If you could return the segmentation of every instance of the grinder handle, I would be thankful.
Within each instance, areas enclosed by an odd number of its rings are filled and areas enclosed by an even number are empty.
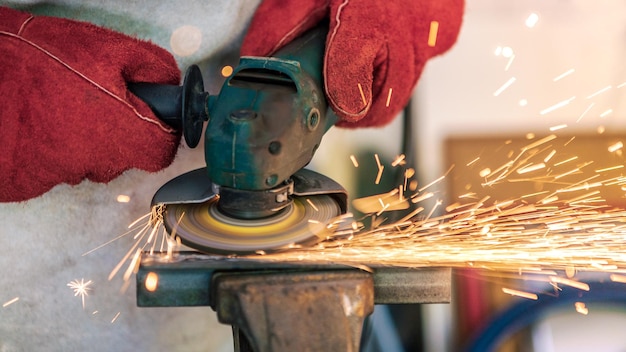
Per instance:
[[[128,89],[134,94],[145,102],[150,107],[157,117],[170,126],[178,130],[182,129],[183,135],[188,146],[192,148],[196,147],[201,138],[203,130],[203,123],[208,120],[207,101],[209,97],[209,93],[204,91],[204,86],[200,68],[196,65],[192,65],[187,69],[182,86],[167,85],[151,83],[137,82],[128,83]]]
[[[182,95],[182,86],[174,85],[165,85],[141,82],[130,82],[127,86],[130,91],[142,100],[148,105],[158,118],[173,128],[180,130],[182,126],[181,120],[182,102],[181,93]]]

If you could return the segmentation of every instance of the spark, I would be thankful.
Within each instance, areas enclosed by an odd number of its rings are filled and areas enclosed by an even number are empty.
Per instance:
[[[317,212],[319,211],[319,210],[315,204],[308,198],[306,198],[307,203]]]
[[[547,166],[543,163],[537,163],[539,164],[530,165],[523,168],[517,169],[517,173],[520,174],[522,174],[539,170],[544,168]]]
[[[571,98],[564,100],[545,109],[540,112],[540,115],[544,115],[549,113],[553,111],[563,107],[567,105],[572,102],[575,98],[575,96],[572,96]]]
[[[619,88],[618,89],[623,87],[626,86],[626,82],[624,82],[620,84],[615,88]]]
[[[440,177],[424,186],[419,189],[419,192],[421,192],[426,189],[442,181],[446,176],[446,175],[450,173],[454,166],[451,166],[444,175],[440,176]]]
[[[470,162],[466,164],[466,166],[470,166],[474,164],[475,163],[480,160],[480,157],[477,157],[471,161]]]
[[[573,68],[568,70],[554,78],[553,79],[554,82],[556,82],[571,74],[575,72],[575,71]]]
[[[111,325],[112,324],[117,320],[121,313],[122,312],[117,312],[111,321]]]
[[[559,174],[553,178],[556,180],[560,179],[564,177],[569,176],[580,171],[580,168],[577,167],[577,168],[572,169],[566,172]]]
[[[370,196],[365,203],[372,226],[362,226],[363,217],[356,219],[353,214],[345,214],[341,219],[342,227],[334,223],[323,224],[329,231],[318,244],[311,246],[287,246],[276,252],[251,254],[245,257],[263,261],[334,262],[370,266],[380,265],[412,268],[435,267],[470,268],[504,276],[513,272],[521,278],[539,281],[558,290],[566,285],[587,292],[591,285],[575,277],[582,272],[604,272],[611,275],[611,281],[626,283],[626,209],[612,206],[603,199],[603,193],[626,187],[626,176],[606,174],[620,166],[590,168],[592,162],[567,150],[574,138],[562,139],[553,134],[546,137],[527,141],[521,140],[518,147],[507,140],[505,149],[495,149],[494,160],[482,155],[451,176],[458,185],[467,185],[453,198],[453,204],[445,205],[437,190],[430,192],[429,188],[445,180],[452,168],[442,176],[418,189],[416,184],[413,195],[404,197],[408,169],[403,184],[386,193]],[[481,169],[490,168],[482,188],[462,179],[469,174],[475,180],[479,163]],[[498,186],[507,187],[508,198],[500,199],[484,193]],[[537,300],[533,293],[503,288],[504,293]],[[164,227],[157,216],[146,220],[150,226]],[[533,185],[540,184],[542,188],[511,187],[511,182]],[[149,237],[153,227],[144,230],[139,223],[136,228],[144,232],[144,239]],[[137,245],[129,251],[127,260],[131,258],[142,245]],[[398,216],[391,220],[390,211],[398,211]],[[431,207],[420,202],[436,202]],[[375,155],[377,165],[381,167],[380,159]],[[507,156],[505,161],[496,156]]]
[[[511,55],[509,58],[505,67],[505,71],[508,71],[510,67],[511,66],[514,59],[515,59],[515,55]]]
[[[91,290],[90,284],[94,283],[90,280],[86,282],[81,277],[80,281],[77,279],[70,282],[66,285],[69,287],[74,291],[74,296],[80,296],[81,298],[83,310],[85,307],[85,297],[89,295],[89,291]]]
[[[226,65],[222,67],[221,71],[221,75],[224,77],[228,77],[232,75],[233,71],[233,67],[229,65]]]
[[[558,125],[550,127],[549,130],[552,132],[562,129],[566,128],[569,126],[566,124],[560,124],[562,125]]]
[[[614,144],[608,147],[608,151],[612,153],[617,151],[623,148],[623,143],[620,141],[619,141]]]
[[[542,160],[546,163],[550,161],[553,156],[557,153],[554,149]]]
[[[498,96],[505,90],[510,86],[516,81],[516,77],[512,77],[499,88],[493,93],[493,96],[497,97]]]
[[[157,290],[159,278],[158,276],[159,275],[154,272],[149,272],[146,276],[144,286],[145,284],[146,290],[149,292],[153,292]]]
[[[583,112],[576,121],[577,123],[581,121],[581,120],[589,111],[593,107],[594,103],[591,103]]]
[[[388,94],[385,107],[389,107],[392,94],[392,88],[389,88]]]
[[[374,157],[378,168],[381,168],[382,164],[381,165],[380,159],[378,155],[379,154],[374,154]]]
[[[445,175],[423,187],[409,199],[418,200],[416,209],[410,209],[396,222],[385,223],[385,212],[390,210],[392,202],[400,199],[401,188],[396,188],[386,196],[372,198],[371,212],[374,225],[370,228],[346,228],[337,236],[330,235],[316,246],[295,248],[254,257],[265,260],[304,260],[410,267],[428,267],[432,266],[485,268],[499,273],[529,271],[540,273],[542,280],[556,287],[567,285],[583,290],[589,290],[589,284],[573,279],[571,272],[602,271],[618,275],[626,272],[626,247],[622,244],[626,238],[626,210],[610,207],[605,204],[599,191],[611,186],[618,187],[625,185],[626,179],[617,177],[601,179],[601,174],[576,178],[577,171],[592,163],[584,161],[568,172],[556,174],[546,168],[536,170],[537,175],[518,182],[536,182],[540,180],[554,184],[556,189],[518,195],[506,200],[490,201],[490,197],[473,192],[458,196],[458,203],[444,206],[440,198],[428,211],[419,202],[436,198],[433,192],[422,193],[425,189],[442,180]],[[560,159],[571,163],[579,157],[561,157],[569,153],[553,147],[566,148],[571,139],[561,143],[556,137],[549,136],[532,142],[521,148],[521,152],[510,156],[511,160],[502,167],[493,167],[492,177],[511,181],[510,176],[529,166]],[[570,271],[570,278],[559,278],[558,270]],[[613,276],[613,280],[618,281],[621,276]],[[567,183],[563,175],[570,175]],[[481,161],[488,166],[486,157]],[[441,208],[442,214],[435,213]],[[540,170],[546,170],[542,176]]]
[[[431,192],[427,192],[429,193],[419,194],[413,198],[412,196],[411,202],[414,203],[418,203],[427,199],[428,199],[432,198],[435,194]]]
[[[537,23],[539,19],[539,16],[535,13],[531,13],[527,18],[525,21],[525,25],[529,28],[534,28]]]
[[[616,282],[622,283],[626,283],[626,276],[624,275],[614,274],[612,274],[609,276],[611,281]]]
[[[514,56],[514,53],[512,48],[508,46],[504,46],[506,47],[501,48],[501,52],[502,56],[506,58],[510,58],[510,57]]]
[[[417,182],[416,180],[412,180],[409,184],[409,179],[413,177],[415,174],[415,170],[412,168],[406,168],[404,174],[403,190],[407,191],[407,186],[408,184],[410,190],[415,190],[417,186]]]
[[[136,232],[136,228],[133,226],[136,224],[137,220],[141,220],[145,218],[146,216],[143,216],[135,221],[133,224],[129,225],[130,230],[106,242],[82,254],[82,256],[85,256],[90,254],[124,237],[134,233]],[[148,212],[147,216],[149,216],[150,215]]]
[[[19,297],[16,297],[6,302],[1,306],[4,308],[5,308],[10,305],[17,302],[19,299]]]
[[[405,163],[405,156],[406,155],[402,154],[398,156],[394,159],[394,160],[391,165],[394,167],[395,167],[404,163]]]
[[[359,82],[358,85],[358,87],[363,103],[364,106],[367,106],[367,100],[364,93],[362,86]]]
[[[442,176],[431,182],[419,189],[419,192],[421,192],[426,189],[438,183],[444,179],[445,177],[446,176]]]
[[[556,135],[552,134],[548,136],[547,136],[527,145],[522,148],[523,151],[526,151],[535,148],[553,140],[558,137]]]
[[[398,221],[401,224],[406,222],[413,218],[423,211],[425,209],[422,207],[418,207],[412,211],[407,215]]]
[[[618,165],[616,165],[609,167],[595,170],[596,173],[600,173],[604,172],[611,171],[619,169],[624,168],[624,165],[622,164]]]
[[[431,21],[430,23],[430,27],[428,39],[428,46],[433,48],[436,44],[439,26],[439,22],[437,21]]]
[[[527,292],[508,288],[502,288],[502,291],[505,293],[516,296],[529,299],[532,300],[537,300],[538,298],[537,294]]]
[[[131,199],[130,196],[121,194],[117,196],[116,200],[120,203],[129,203]]]
[[[609,85],[597,91],[586,97],[586,99],[590,99],[611,89],[612,87],[613,86]]]
[[[554,166],[559,166],[570,162],[578,159],[578,156],[574,156],[572,157],[556,163],[555,162]]]
[[[123,277],[124,282],[129,282],[129,280],[132,274],[137,272],[137,271],[139,264],[139,260],[142,253],[142,248],[137,248],[134,255],[132,257],[131,261],[124,274]]]
[[[358,162],[355,156],[354,155],[350,155],[350,159],[352,162],[354,166],[358,168],[359,166]]]
[[[550,197],[545,198],[540,201],[543,204],[549,204],[554,202],[560,199],[559,198],[558,196],[552,196]]]
[[[585,183],[579,186],[563,188],[564,189],[559,189],[556,191],[557,193],[574,192],[584,190],[588,190],[591,188],[599,187],[603,185],[603,183],[602,182],[598,182],[589,184],[590,183],[585,182]]]
[[[538,192],[526,194],[521,196],[520,199],[531,198],[535,197],[549,193],[549,191],[540,191]],[[552,197],[550,196],[546,196],[548,197],[541,200],[541,202],[542,204],[546,202],[546,199],[548,199]]]
[[[611,109],[609,109],[600,114],[600,117],[603,118],[611,114],[614,111]]]
[[[124,266],[127,262],[129,263],[122,277],[123,283],[121,290],[123,293],[130,285],[130,277],[137,272],[141,260],[141,255],[146,251],[151,255],[155,255],[160,256],[162,260],[171,260],[176,254],[181,245],[180,240],[176,235],[176,226],[170,235],[168,234],[163,223],[163,213],[165,209],[165,205],[154,205],[149,213],[143,215],[131,223],[128,227],[128,231],[83,254],[87,255],[105,246],[121,239],[131,234],[134,241],[130,248],[109,274],[108,280],[111,281]],[[184,212],[179,219],[178,224],[183,219]]]
[[[377,175],[375,180],[375,184],[377,185],[379,184],[384,170],[384,166],[381,163],[378,154],[374,154],[378,170]]]
[[[384,170],[384,166],[380,166],[378,170],[377,175],[375,180],[375,184],[377,185],[379,184]]]
[[[575,302],[575,308],[577,312],[581,314],[586,315],[588,314],[588,309],[585,304],[586,303],[580,302]]]
[[[573,280],[557,276],[551,276],[550,278],[550,282],[557,284],[561,284],[569,286],[585,291],[589,291],[590,289],[589,285],[586,283]]]

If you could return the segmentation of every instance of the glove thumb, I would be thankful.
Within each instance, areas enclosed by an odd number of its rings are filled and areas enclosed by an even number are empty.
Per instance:
[[[328,35],[326,52],[324,62],[324,82],[328,100],[330,105],[341,120],[348,122],[355,122],[366,116],[372,105],[372,100],[375,95],[373,84],[374,76],[380,74],[379,70],[384,68],[377,67],[377,62],[382,62],[381,58],[386,57],[386,51],[382,46],[383,42],[373,33],[367,38],[363,38],[362,32],[358,37],[350,27],[337,20],[336,26],[332,27]]]

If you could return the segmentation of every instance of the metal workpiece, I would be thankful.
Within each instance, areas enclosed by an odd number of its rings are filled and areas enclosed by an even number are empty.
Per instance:
[[[451,268],[439,268],[359,267],[336,263],[282,262],[261,259],[218,256],[195,252],[179,252],[170,259],[160,254],[143,253],[136,277],[137,306],[145,307],[211,306],[217,313],[219,321],[232,326],[236,351],[358,351],[364,319],[373,311],[374,304],[384,304],[449,303],[451,294]]]
[[[451,268],[426,267],[422,268],[383,267],[385,268],[376,268],[374,272],[375,288],[375,298],[377,304],[429,303],[449,303],[451,299]]]
[[[181,252],[173,259],[165,260],[159,255],[150,255],[146,252],[142,257],[136,278],[138,306],[145,307],[208,306],[212,305],[210,292],[214,286],[213,278],[216,273],[244,274],[250,273],[259,274],[271,272],[285,273],[290,272],[301,273],[324,272],[340,270],[348,270],[367,273],[373,278],[375,304],[408,304],[431,303],[449,303],[451,296],[451,269],[434,267],[414,268],[386,267],[388,266],[371,267],[371,273],[348,265],[331,263],[302,263],[276,262],[246,258],[233,258],[205,254],[197,252]],[[157,278],[156,288],[145,281],[150,273],[152,278]]]
[[[372,276],[367,273],[350,270],[337,270],[335,271],[240,274],[219,273],[214,276],[215,308],[219,321],[236,327],[234,337],[241,349],[249,344],[252,350],[257,352],[280,351],[358,351],[364,319],[374,311],[374,293]]]

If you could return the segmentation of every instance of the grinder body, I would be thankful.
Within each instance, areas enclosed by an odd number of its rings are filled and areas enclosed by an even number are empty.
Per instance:
[[[336,123],[337,118],[327,106],[324,94],[322,72],[326,30],[321,26],[306,33],[283,48],[271,57],[242,57],[239,64],[223,84],[217,96],[205,92],[200,69],[194,65],[187,70],[182,87],[144,83],[130,83],[129,89],[148,104],[159,118],[174,127],[182,130],[187,144],[195,148],[204,132],[205,136],[205,158],[207,166],[208,179],[218,186],[240,190],[261,191],[275,188],[309,163],[318,147],[325,132]],[[203,132],[203,123],[208,120],[207,126]]]
[[[309,163],[319,145],[324,134],[336,121],[335,115],[328,109],[323,90],[322,72],[325,32],[318,30],[307,34],[284,48],[272,57],[242,57],[239,65],[225,82],[218,96],[211,96],[208,100],[209,121],[205,133],[205,154],[208,176],[215,184],[235,189],[260,191],[275,188]]]

